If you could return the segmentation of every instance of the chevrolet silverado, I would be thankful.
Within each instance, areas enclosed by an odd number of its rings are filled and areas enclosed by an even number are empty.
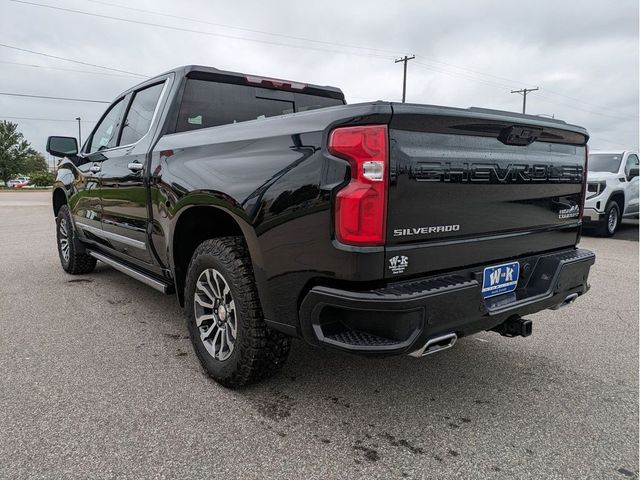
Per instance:
[[[576,247],[580,239],[586,188],[587,131],[559,120],[477,108],[466,109],[379,101],[346,106],[344,94],[336,88],[228,72],[208,67],[182,66],[123,91],[107,109],[81,148],[73,137],[49,137],[46,150],[61,158],[52,197],[61,267],[70,274],[89,274],[99,260],[162,292],[175,294],[186,311],[190,336],[198,359],[211,377],[225,386],[236,387],[267,377],[279,369],[287,357],[292,336],[314,345],[369,355],[409,354],[417,358],[450,348],[458,338],[489,330],[508,336],[529,336],[533,327],[525,315],[567,305],[586,292],[593,253]]]

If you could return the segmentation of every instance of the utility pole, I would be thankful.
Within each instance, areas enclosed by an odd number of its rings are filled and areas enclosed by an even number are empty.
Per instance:
[[[79,144],[78,148],[80,149],[82,147],[81,130],[81,117],[77,117],[74,119],[78,121],[78,140]]]
[[[403,58],[397,59],[396,59],[394,63],[398,63],[403,62],[404,64],[403,84],[402,103],[405,103],[406,97],[406,88],[407,68],[407,64],[409,60],[415,59],[415,54],[410,57],[405,55]]]
[[[529,89],[525,88],[520,90],[512,90],[511,93],[515,93],[522,94],[523,96],[523,106],[522,113],[525,114],[526,112],[526,98],[528,93],[539,90],[539,86],[535,88]]]

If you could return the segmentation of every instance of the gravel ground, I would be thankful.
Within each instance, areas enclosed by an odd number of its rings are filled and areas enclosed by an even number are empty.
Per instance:
[[[159,293],[102,264],[90,275],[72,278],[59,267],[48,193],[0,193],[0,474],[0,478],[203,478],[225,473],[228,478],[439,478],[626,479],[638,476],[638,221],[627,223],[615,239],[584,238],[581,245],[596,252],[597,262],[591,273],[592,291],[568,308],[534,314],[534,335],[526,339],[508,339],[489,332],[461,340],[451,350],[419,360],[408,357],[367,359],[331,351],[317,351],[296,340],[286,368],[274,379],[240,391],[228,391],[205,377],[188,341],[184,317],[174,297]]]

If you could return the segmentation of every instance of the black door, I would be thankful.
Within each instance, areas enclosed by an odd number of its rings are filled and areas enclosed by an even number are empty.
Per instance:
[[[112,154],[112,149],[116,146],[120,122],[124,112],[125,98],[121,98],[112,104],[107,110],[92,132],[76,165],[77,170],[75,174],[77,191],[70,199],[69,203],[76,227],[80,230],[87,239],[105,244],[102,234],[102,211],[100,193],[100,181],[103,162]]]
[[[111,156],[101,163],[101,185],[100,189],[102,210],[101,216],[103,233],[110,243],[113,249],[135,261],[141,261],[145,263],[152,263],[151,252],[149,248],[147,231],[149,223],[145,168],[147,154],[152,136],[151,129],[165,82],[148,86],[132,93],[122,124],[117,147]]]
[[[76,192],[69,200],[69,204],[74,221],[77,227],[83,224],[96,229],[101,229],[101,213],[99,183],[99,166],[96,166],[85,158],[80,160],[76,163],[74,172]]]

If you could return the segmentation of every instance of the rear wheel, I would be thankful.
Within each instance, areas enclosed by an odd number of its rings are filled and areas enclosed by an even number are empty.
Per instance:
[[[222,385],[233,388],[266,378],[280,369],[289,354],[290,338],[271,329],[265,323],[259,302],[249,257],[243,239],[239,237],[223,237],[203,242],[194,252],[187,274],[185,294],[189,331],[196,355],[209,375]]]
[[[599,235],[606,237],[610,237],[614,235],[617,230],[619,226],[621,216],[620,211],[618,204],[614,201],[609,201],[606,206],[604,220],[599,227],[598,231]]]
[[[79,245],[69,210],[68,205],[62,205],[59,210],[56,220],[56,232],[58,251],[61,264],[63,268],[67,273],[74,274],[84,274],[92,272],[96,265],[96,259],[87,254]]]

